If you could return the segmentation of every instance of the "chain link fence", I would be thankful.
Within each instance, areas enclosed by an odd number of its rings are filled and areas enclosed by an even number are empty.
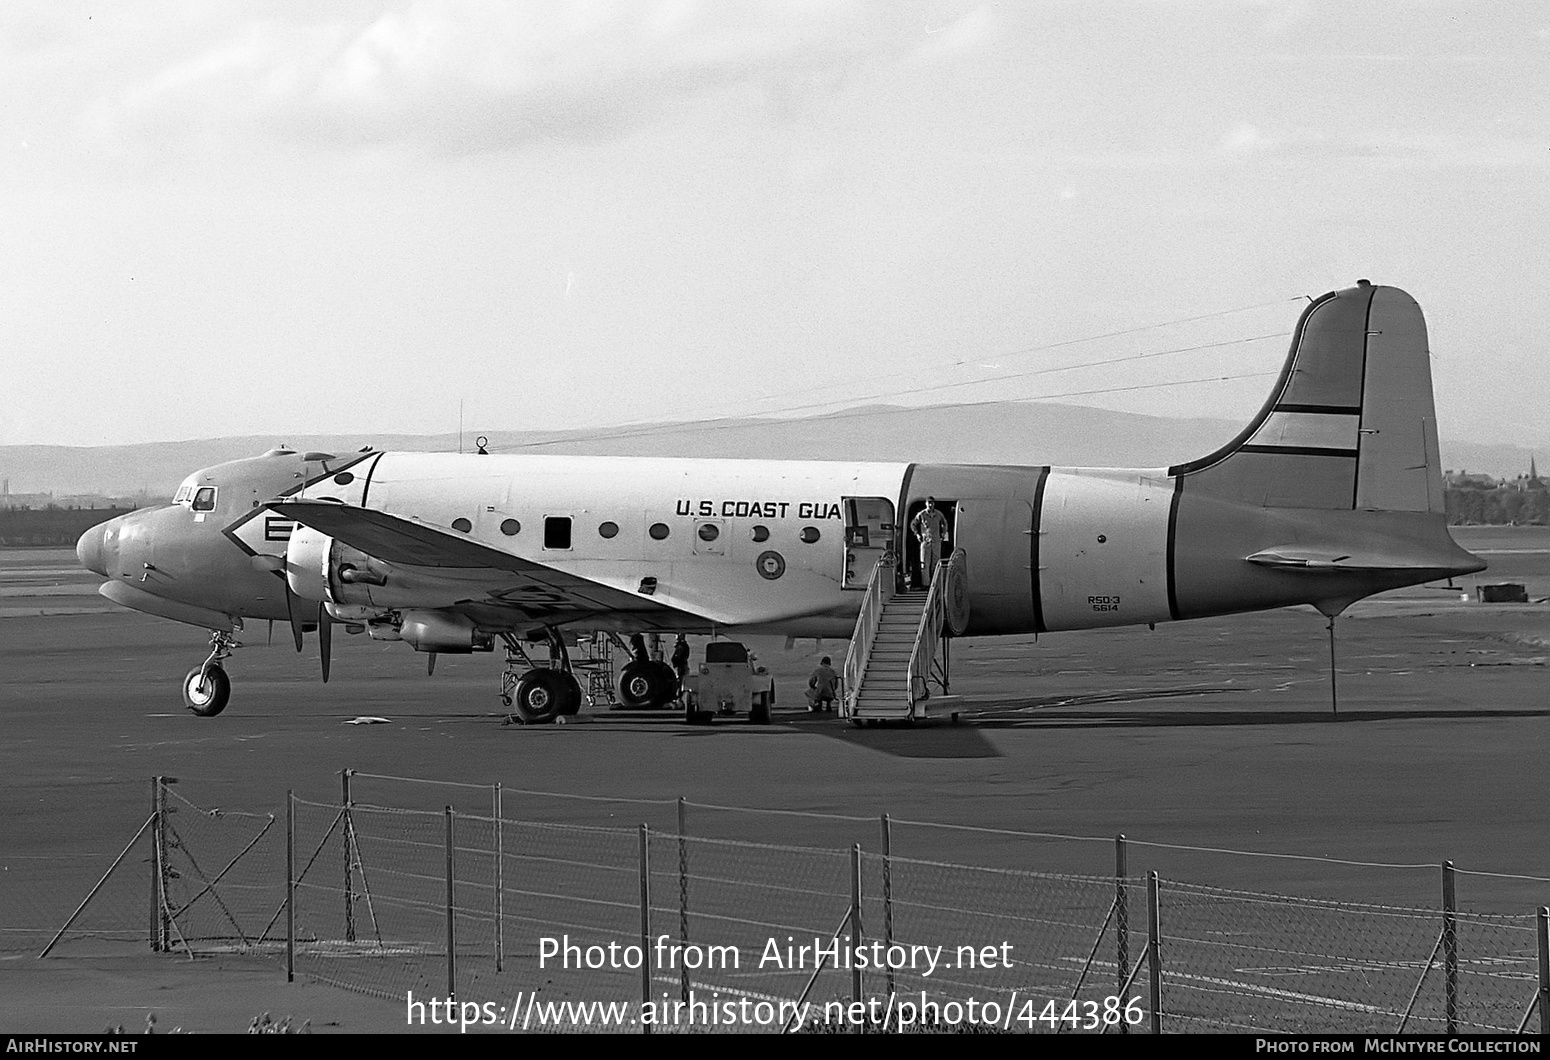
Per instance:
[[[255,814],[201,808],[157,777],[147,820],[73,913],[44,931],[44,902],[14,901],[33,892],[21,874],[6,879],[9,916],[0,948],[59,957],[133,945],[178,955],[226,951],[259,952],[283,962],[288,973],[408,1004],[459,998],[458,1022],[529,1027],[535,1011],[550,1030],[939,1029],[1104,1033],[1155,1031],[1417,1033],[1542,1032],[1550,980],[1550,912],[1484,913],[1458,907],[1454,868],[1442,865],[1438,906],[1372,904],[1229,888],[1129,871],[1127,844],[1110,839],[1112,871],[1074,873],[966,864],[901,855],[890,820],[781,811],[803,843],[757,843],[733,837],[738,810],[671,800],[628,806],[649,823],[581,824],[571,802],[561,823],[508,816],[498,786],[457,785],[458,806],[397,805],[389,790],[363,792],[348,773],[338,805],[290,797],[283,813]],[[1031,841],[1082,840],[1094,861],[1092,839],[1032,833]],[[523,816],[544,808],[536,793],[523,793]],[[608,1018],[591,1005],[618,1003]]]

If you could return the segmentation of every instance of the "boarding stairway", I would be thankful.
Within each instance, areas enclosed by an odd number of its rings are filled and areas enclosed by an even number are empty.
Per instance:
[[[872,573],[846,657],[841,715],[856,724],[886,720],[913,720],[927,716],[933,681],[943,694],[948,691],[946,598],[948,585],[964,562],[961,549],[938,567],[930,587],[924,590],[895,591],[897,573],[893,559],[881,559]]]

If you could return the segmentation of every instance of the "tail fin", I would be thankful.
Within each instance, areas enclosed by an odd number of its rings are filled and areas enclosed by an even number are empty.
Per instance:
[[[1323,295],[1307,307],[1297,325],[1289,356],[1265,406],[1245,430],[1228,445],[1207,457],[1168,469],[1170,475],[1189,476],[1188,489],[1266,507],[1443,513],[1444,503],[1426,327],[1419,305],[1404,291],[1362,280],[1354,287]]]

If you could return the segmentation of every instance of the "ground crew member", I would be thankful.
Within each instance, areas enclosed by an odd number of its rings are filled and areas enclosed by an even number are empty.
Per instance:
[[[685,636],[681,632],[677,637],[674,649],[671,656],[671,665],[678,677],[681,685],[688,672],[691,650]]]
[[[912,521],[911,530],[918,537],[920,553],[919,574],[921,588],[929,588],[941,559],[941,547],[947,531],[946,517],[936,509],[934,498],[928,497],[923,508]]]
[[[831,658],[825,655],[810,677],[808,688],[805,693],[809,703],[809,711],[814,712],[827,709],[832,710],[839,682],[839,677],[831,665]]]
[[[644,663],[651,661],[642,633],[632,633],[629,639],[633,661]]]

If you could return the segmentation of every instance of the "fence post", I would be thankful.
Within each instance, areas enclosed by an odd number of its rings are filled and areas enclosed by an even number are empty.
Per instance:
[[[1445,1001],[1446,1033],[1452,1035],[1457,1033],[1458,998],[1458,969],[1455,880],[1454,866],[1452,860],[1442,863],[1443,939],[1443,951],[1445,978]]]
[[[344,856],[344,887],[343,891],[345,934],[345,942],[354,942],[356,937],[353,910],[353,869],[351,843],[352,834],[350,777],[352,771],[348,768],[341,770],[343,823],[342,836]]]
[[[860,951],[862,938],[861,901],[861,849],[859,844],[853,844],[851,854],[851,878],[852,888],[850,917],[851,955],[850,963],[852,974],[852,998],[855,1003],[862,1003],[862,972],[854,956]],[[856,1024],[856,1032],[861,1033],[866,1029],[863,1021]]]
[[[1148,954],[1150,985],[1151,1029],[1153,1034],[1162,1034],[1162,1011],[1160,900],[1160,881],[1157,873],[1153,871],[1148,874]]]
[[[882,867],[883,914],[884,920],[883,927],[885,952],[893,944],[893,913],[891,899],[891,824],[889,814],[883,813],[880,818]],[[891,962],[886,964],[886,984],[890,997],[895,993],[895,971]]]
[[[684,952],[687,952],[689,940],[688,909],[688,866],[686,836],[686,799],[680,795],[677,804],[678,826],[680,941]],[[691,986],[686,962],[680,957],[680,989],[681,1001],[687,1004],[690,996]]]
[[[158,938],[161,952],[170,952],[172,928],[166,890],[166,884],[169,872],[167,850],[167,816],[169,812],[167,801],[167,786],[176,782],[176,778],[163,775],[156,778],[157,811],[157,826],[155,832],[156,896],[158,911]]]
[[[649,841],[649,826],[642,821],[639,831],[640,909],[641,988],[642,1010],[642,1033],[649,1035],[651,1031],[651,1023],[645,1018],[646,1006],[651,1002],[650,951],[649,940],[650,924]]]
[[[295,813],[294,790],[288,790],[286,821],[287,832],[286,847],[286,974],[287,982],[294,982],[295,928],[295,894],[296,890],[295,867]]]
[[[1550,907],[1540,907],[1537,916],[1538,956],[1538,997],[1540,1021],[1540,1032],[1542,1037],[1550,1037]]]
[[[1125,834],[1118,834],[1115,838],[1115,892],[1117,973],[1118,989],[1122,993],[1129,978],[1128,897],[1126,882],[1128,875],[1128,860]],[[1117,1027],[1120,1034],[1128,1034],[1129,1023],[1122,1019]],[[1122,1005],[1126,998],[1120,998]]]
[[[455,997],[455,923],[454,876],[454,810],[449,804],[445,809],[445,847],[446,869],[445,883],[446,905],[446,955],[447,995],[449,999]]]
[[[503,969],[503,832],[502,791],[500,781],[493,784],[494,868],[495,969],[499,974]]]
[[[149,934],[150,946],[153,952],[160,952],[161,947],[160,920],[161,916],[160,901],[160,859],[161,845],[159,835],[161,826],[160,807],[160,776],[152,776],[151,781],[151,841],[152,851],[150,861],[150,905]]]

